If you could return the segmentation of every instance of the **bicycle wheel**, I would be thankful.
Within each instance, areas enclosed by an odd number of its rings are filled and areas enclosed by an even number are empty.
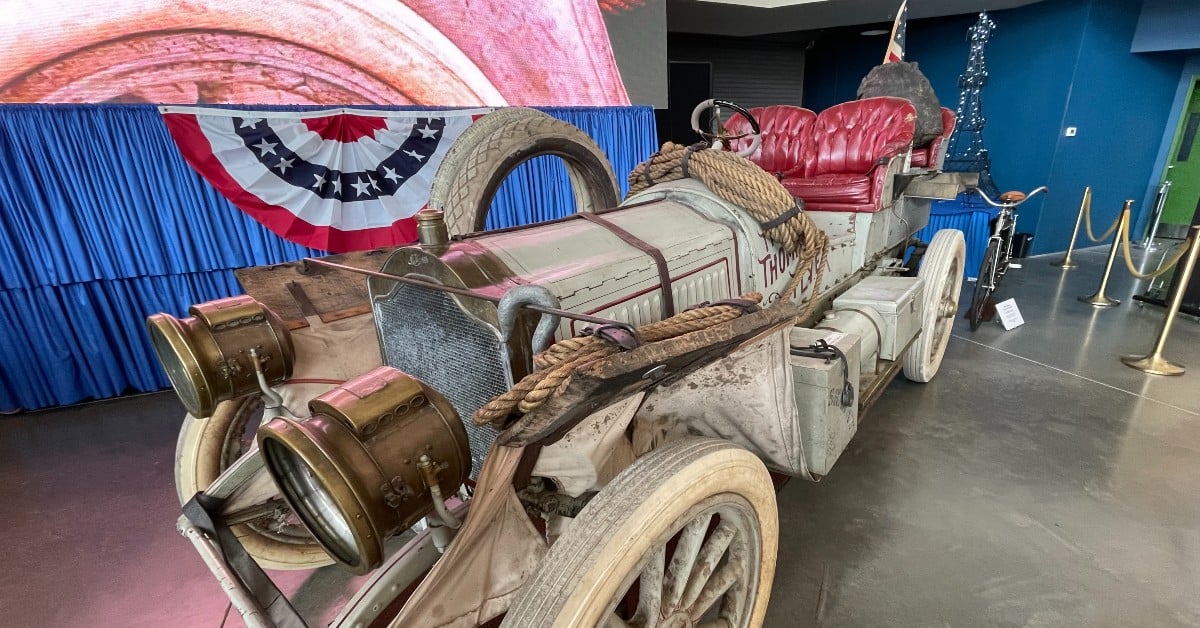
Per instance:
[[[976,279],[972,300],[968,313],[971,331],[977,330],[982,320],[983,311],[988,299],[995,287],[995,275],[996,267],[999,257],[999,241],[992,239],[989,243]]]

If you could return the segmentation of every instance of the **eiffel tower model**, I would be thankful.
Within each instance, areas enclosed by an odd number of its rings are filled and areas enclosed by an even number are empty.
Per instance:
[[[984,146],[982,134],[986,121],[982,113],[981,93],[988,77],[986,65],[985,48],[997,25],[985,12],[980,12],[978,21],[970,28],[968,39],[970,47],[966,70],[959,80],[960,96],[956,112],[956,128],[950,140],[943,169],[948,172],[970,172],[979,174],[979,188],[993,198],[998,198],[999,192],[992,179],[989,154]]]

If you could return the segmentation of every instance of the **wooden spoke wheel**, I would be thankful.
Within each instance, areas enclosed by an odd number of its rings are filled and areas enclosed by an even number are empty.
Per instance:
[[[666,445],[644,456],[605,487],[580,513],[551,548],[540,571],[528,581],[502,623],[502,627],[593,627],[691,628],[704,626],[742,628],[762,626],[774,574],[778,539],[778,525],[774,489],[766,468],[754,455],[724,440],[690,437]]]
[[[185,416],[177,443],[175,462],[176,489],[181,503],[187,502],[198,492],[204,490],[227,468],[249,450],[262,417],[263,403],[259,394],[219,403],[211,417],[198,419],[189,414]],[[282,499],[278,498],[272,513],[250,522],[231,526],[248,553],[264,568],[286,570],[314,568],[334,563]]]
[[[903,366],[904,375],[910,380],[923,383],[931,381],[939,370],[958,310],[965,260],[965,238],[960,230],[946,229],[937,232],[925,252],[918,275],[925,283],[921,333],[905,355]]]

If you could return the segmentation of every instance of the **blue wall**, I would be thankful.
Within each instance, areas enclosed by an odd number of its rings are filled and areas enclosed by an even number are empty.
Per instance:
[[[1194,0],[1145,0],[1138,22],[1132,46],[1132,52],[1147,52],[1177,50],[1200,49],[1200,13]]]
[[[987,49],[989,80],[983,94],[983,111],[988,123],[983,135],[992,157],[994,179],[1000,188],[1026,190],[1047,183],[1053,194],[1022,207],[1021,230],[1035,233],[1034,254],[1065,249],[1084,185],[1093,186],[1097,223],[1113,218],[1126,198],[1142,200],[1155,177],[1157,146],[1171,111],[1183,61],[1178,53],[1141,55],[1129,53],[1141,6],[1136,0],[1048,0],[1035,4],[991,14],[998,27]],[[858,82],[880,58],[886,40],[849,34],[840,40],[822,41],[810,52],[804,105],[817,110],[854,98]],[[909,22],[907,58],[920,64],[945,106],[955,108],[959,96],[958,79],[964,70],[967,57],[966,33],[977,17],[966,15]],[[1062,137],[1065,126],[1078,126],[1078,137]]]

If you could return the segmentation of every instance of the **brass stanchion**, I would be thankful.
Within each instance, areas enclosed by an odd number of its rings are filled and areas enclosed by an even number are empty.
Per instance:
[[[1118,249],[1123,227],[1129,219],[1133,203],[1133,200],[1126,200],[1115,229],[1104,273],[1097,294],[1079,297],[1079,301],[1086,303],[1095,307],[1112,307],[1119,305],[1120,301],[1106,296],[1105,292],[1112,270]]]
[[[1200,253],[1200,226],[1192,226],[1190,236],[1188,250],[1176,284],[1176,289],[1168,304],[1165,316],[1152,352],[1146,356],[1125,356],[1120,359],[1126,365],[1150,374],[1175,376],[1184,374],[1186,370],[1184,365],[1171,362],[1163,357],[1163,350],[1174,320],[1179,309]]]
[[[1057,262],[1052,262],[1051,265],[1059,267],[1065,270],[1077,268],[1078,264],[1074,263],[1072,259],[1072,255],[1082,222],[1085,214],[1090,208],[1092,194],[1090,186],[1086,186],[1083,197],[1070,243],[1064,258]]]

